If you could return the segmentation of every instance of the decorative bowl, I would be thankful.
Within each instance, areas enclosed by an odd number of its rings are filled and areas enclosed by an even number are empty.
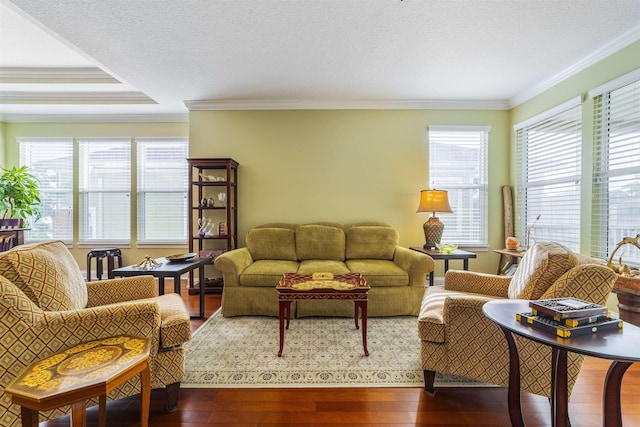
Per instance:
[[[441,253],[446,254],[450,254],[458,248],[458,245],[454,244],[443,244],[437,243],[436,246]]]
[[[170,262],[181,262],[190,260],[196,256],[198,254],[194,253],[186,253],[182,254],[178,254],[164,257]]]

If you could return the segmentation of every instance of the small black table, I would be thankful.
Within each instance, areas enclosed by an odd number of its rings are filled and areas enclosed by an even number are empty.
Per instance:
[[[468,270],[469,259],[478,257],[475,253],[457,249],[449,254],[442,253],[437,249],[426,249],[422,247],[411,247],[410,249],[429,255],[433,260],[444,260],[444,273],[446,274],[449,268],[449,260],[463,260],[463,269]],[[434,274],[433,270],[429,274],[429,286],[433,286],[434,282]]]
[[[205,279],[205,265],[212,263],[212,259],[207,257],[195,258],[190,260],[169,262],[164,258],[159,258],[155,260],[162,265],[155,268],[149,269],[142,269],[130,266],[114,269],[113,276],[130,277],[145,275],[151,275],[158,278],[159,286],[159,294],[163,295],[165,291],[165,287],[164,280],[166,276],[174,279],[174,292],[180,295],[180,280],[182,275],[196,269],[199,269],[199,315],[191,314],[191,317],[204,317],[204,299],[205,291],[204,287]]]
[[[512,426],[524,427],[520,402],[520,386],[519,357],[513,333],[552,348],[551,377],[552,381],[551,402],[551,415],[553,426],[564,427],[569,425],[567,371],[567,353],[571,352],[613,361],[608,370],[605,381],[603,395],[603,427],[622,427],[622,417],[620,399],[621,384],[625,372],[635,362],[640,361],[640,328],[625,322],[621,330],[604,331],[567,338],[560,338],[551,333],[522,324],[516,320],[516,313],[530,312],[528,301],[522,300],[499,300],[486,303],[483,307],[484,314],[501,328],[508,342],[510,362],[509,372],[508,405]]]

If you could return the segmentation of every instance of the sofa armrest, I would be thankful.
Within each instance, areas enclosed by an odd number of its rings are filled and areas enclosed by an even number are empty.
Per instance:
[[[490,274],[456,270],[450,270],[445,274],[444,287],[447,290],[480,294],[495,297],[504,298],[508,298],[508,288],[512,278],[508,276],[501,276]]]
[[[88,300],[87,307],[95,307],[105,305],[150,298],[157,296],[157,285],[154,277],[150,275],[145,275],[141,276],[96,281],[86,282],[87,286]]]
[[[213,265],[223,274],[224,286],[239,286],[239,276],[247,267],[253,263],[253,259],[247,247],[232,250],[224,253],[216,258]]]
[[[413,286],[424,287],[426,283],[426,276],[429,272],[433,271],[434,265],[433,259],[429,256],[423,253],[406,248],[398,246],[395,251],[393,261],[400,267],[408,273],[409,277],[409,286]]]

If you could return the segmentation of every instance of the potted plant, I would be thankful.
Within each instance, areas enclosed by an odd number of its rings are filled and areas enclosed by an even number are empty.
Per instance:
[[[40,196],[39,183],[36,177],[30,173],[27,166],[15,167],[9,169],[2,167],[0,178],[0,218],[7,219],[20,219],[25,220],[32,216],[37,221],[42,216],[38,208],[40,201]]]

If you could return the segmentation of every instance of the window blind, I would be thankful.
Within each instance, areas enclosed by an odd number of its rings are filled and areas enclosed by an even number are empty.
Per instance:
[[[126,244],[130,242],[131,180],[131,147],[130,138],[78,138],[79,154],[79,243],[97,242]]]
[[[560,243],[575,251],[580,251],[580,190],[581,168],[581,105],[574,106],[573,102],[560,112],[555,108],[552,115],[544,115],[538,122],[529,122],[517,129],[517,161],[520,166],[516,187],[516,234],[524,245],[531,245],[536,241],[552,241]]]
[[[594,97],[594,117],[593,190],[591,255],[598,258],[607,259],[617,244],[625,237],[635,237],[640,231],[640,79],[618,88],[602,93]],[[640,265],[640,251],[629,244],[615,254],[622,257],[625,264]]]
[[[188,165],[186,159],[188,155],[188,144],[186,138],[135,138],[137,146],[137,195],[138,201],[137,205],[138,243],[171,243],[176,242],[187,243],[187,195]]]
[[[40,196],[41,202],[39,208],[42,216],[38,222],[30,221],[30,230],[25,233],[25,242],[32,242],[54,240],[60,240],[67,244],[71,244],[73,240],[73,138],[16,138],[20,148],[20,164],[28,166],[31,172],[39,181]]]
[[[442,241],[461,245],[476,246],[487,246],[487,211],[488,135],[491,127],[459,126],[429,126],[428,134],[429,144],[429,173],[433,189],[448,190],[449,202],[454,213],[437,216],[445,225]]]

